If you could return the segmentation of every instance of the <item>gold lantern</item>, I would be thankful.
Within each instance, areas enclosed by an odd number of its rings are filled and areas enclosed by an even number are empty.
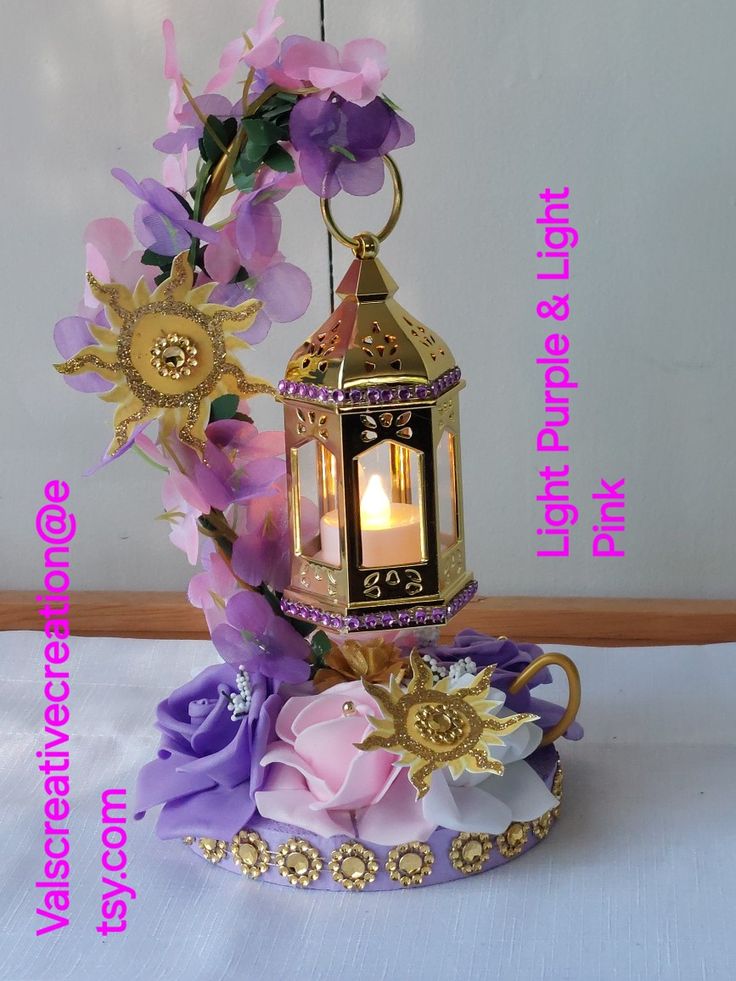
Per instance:
[[[391,158],[384,158],[394,186],[394,204],[388,223],[379,233],[348,237],[335,224],[326,200],[321,209],[332,236],[352,249],[356,256],[336,292],[343,299],[330,318],[293,353],[278,389],[284,406],[290,522],[293,539],[291,580],[281,602],[285,613],[329,629],[350,632],[444,623],[474,596],[478,585],[465,567],[459,421],[460,372],[446,343],[395,302],[396,283],[376,256],[379,243],[391,232],[399,216],[402,196],[400,177]]]

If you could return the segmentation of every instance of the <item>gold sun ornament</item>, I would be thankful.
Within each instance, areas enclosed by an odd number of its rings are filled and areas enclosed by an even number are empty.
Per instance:
[[[266,381],[248,375],[232,356],[233,352],[250,346],[234,334],[247,329],[254,321],[262,302],[253,299],[232,308],[207,302],[215,283],[193,287],[194,272],[184,251],[173,260],[170,276],[151,293],[142,278],[133,292],[121,284],[102,284],[90,273],[86,274],[92,293],[105,307],[110,328],[89,324],[89,329],[99,344],[87,346],[70,359],[54,366],[62,375],[93,371],[117,384],[100,398],[117,404],[114,420],[115,435],[108,452],[113,455],[127,443],[136,425],[159,418],[165,435],[176,429],[181,440],[201,453],[205,444],[205,428],[209,419],[210,403],[220,395],[229,393],[244,396],[275,391]]]
[[[364,681],[364,688],[380,705],[384,713],[384,718],[368,717],[375,729],[357,747],[363,750],[386,749],[399,755],[397,765],[409,767],[409,779],[417,791],[417,800],[429,791],[431,778],[435,770],[448,767],[454,779],[464,772],[502,774],[505,766],[490,754],[491,747],[504,745],[504,738],[525,724],[537,720],[539,716],[523,713],[499,717],[495,711],[505,703],[489,698],[491,677],[496,665],[486,667],[468,685],[450,690],[450,679],[446,676],[434,684],[431,670],[418,653],[412,652],[410,660],[413,677],[407,690],[402,689],[395,676],[391,677],[388,688]]]

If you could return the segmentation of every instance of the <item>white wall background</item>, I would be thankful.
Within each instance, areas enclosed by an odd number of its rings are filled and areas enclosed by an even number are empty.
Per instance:
[[[392,66],[386,89],[417,127],[417,146],[399,154],[407,190],[404,216],[381,255],[401,285],[400,302],[449,341],[470,385],[463,396],[465,486],[470,560],[486,593],[728,597],[736,592],[736,524],[733,519],[736,321],[732,283],[736,266],[736,121],[733,113],[735,8],[727,0],[638,2],[439,0],[325,0],[327,39],[337,43],[368,33],[388,43]],[[2,167],[4,303],[0,413],[4,454],[0,490],[3,588],[34,588],[40,582],[40,550],[33,537],[33,519],[46,480],[59,477],[71,483],[79,530],[75,551],[76,585],[87,588],[184,588],[192,571],[153,518],[160,512],[158,475],[132,455],[90,478],[81,477],[109,439],[111,407],[69,390],[53,371],[52,324],[75,310],[83,277],[82,230],[92,217],[132,215],[132,199],[108,174],[116,164],[138,176],[155,175],[160,156],[150,147],[166,115],[166,86],[161,77],[160,21],[174,17],[183,62],[195,88],[209,76],[224,43],[254,20],[255,2],[180,0],[31,0],[4,8]],[[574,371],[580,382],[571,428],[573,495],[582,512],[570,559],[536,559],[538,517],[535,433],[542,420],[543,380],[535,363],[545,331],[534,315],[537,194],[546,186],[571,186],[573,221],[581,232],[572,278]],[[315,301],[301,324],[274,330],[253,368],[276,379],[289,352],[328,311],[327,250],[316,200],[304,190],[286,201],[284,251],[313,277]],[[626,477],[629,496],[625,559],[590,558],[591,495],[600,477]],[[319,0],[281,0],[290,32],[319,35]],[[337,215],[353,228],[374,223],[383,200],[370,204],[339,200]]]

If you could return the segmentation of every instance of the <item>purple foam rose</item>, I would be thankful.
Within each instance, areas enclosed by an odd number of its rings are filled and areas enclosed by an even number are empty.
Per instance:
[[[281,696],[269,693],[269,685],[263,676],[250,674],[251,702],[248,714],[234,721],[230,704],[230,695],[237,692],[236,669],[227,663],[209,667],[168,696],[157,708],[157,726],[163,734],[156,759],[145,765],[138,775],[136,820],[142,818],[149,808],[164,804],[156,825],[157,835],[163,839],[193,835],[229,840],[249,821],[255,810],[254,795],[262,784],[264,771],[260,764],[266,746],[273,737],[276,717],[282,705]]]
[[[539,724],[545,731],[555,725],[563,715],[564,708],[552,702],[532,697],[530,689],[542,684],[552,683],[552,677],[548,668],[543,668],[529,683],[513,695],[508,695],[508,689],[518,676],[530,663],[543,654],[542,649],[535,644],[514,642],[508,639],[495,638],[469,628],[459,632],[452,643],[444,645],[430,644],[421,648],[422,654],[430,654],[447,667],[461,658],[470,658],[479,670],[490,665],[496,665],[491,685],[507,694],[507,706],[514,712],[532,712],[540,717]],[[579,723],[573,722],[564,735],[574,741],[583,737],[583,729]]]

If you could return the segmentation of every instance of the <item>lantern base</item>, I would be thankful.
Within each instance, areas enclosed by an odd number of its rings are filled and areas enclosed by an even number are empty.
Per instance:
[[[291,590],[286,591],[281,601],[281,609],[287,615],[339,633],[354,633],[370,631],[445,624],[474,597],[478,589],[478,582],[471,578],[451,598],[446,604],[426,604],[388,608],[378,606],[347,613],[336,612],[333,608],[313,605],[314,595],[309,594],[310,603],[304,603],[299,593]]]
[[[415,841],[382,846],[341,836],[324,838],[296,826],[286,825],[257,816],[230,842],[208,838],[186,837],[184,841],[194,852],[222,869],[264,882],[331,891],[383,891],[421,885],[440,884],[498,868],[530,850],[547,836],[559,813],[559,805],[533,821],[512,823],[502,834],[492,835],[439,828],[424,842]],[[526,760],[559,800],[562,793],[562,769],[556,747],[549,745],[538,750]]]

